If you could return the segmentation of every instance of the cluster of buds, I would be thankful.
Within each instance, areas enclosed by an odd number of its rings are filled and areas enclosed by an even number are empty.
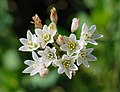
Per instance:
[[[38,73],[42,77],[46,76],[49,72],[49,66],[52,65],[56,68],[58,68],[57,72],[60,74],[64,73],[71,79],[73,74],[74,76],[76,72],[79,68],[78,67],[82,64],[86,67],[88,68],[89,66],[88,61],[95,61],[98,59],[93,55],[91,54],[94,49],[92,48],[86,48],[87,44],[89,43],[94,45],[98,45],[98,44],[95,40],[104,36],[100,34],[94,34],[95,30],[96,30],[96,26],[94,25],[91,26],[89,30],[85,22],[82,26],[82,30],[81,35],[78,40],[77,38],[76,40],[76,36],[74,33],[78,28],[80,23],[79,19],[75,18],[73,18],[71,26],[71,33],[69,37],[65,36],[62,35],[58,33],[57,26],[56,27],[58,19],[56,10],[54,7],[49,11],[51,12],[50,16],[51,22],[48,26],[46,25],[42,25],[41,21],[37,14],[31,18],[34,20],[30,23],[33,23],[35,27],[35,34],[32,34],[30,30],[27,31],[27,38],[20,38],[20,42],[24,45],[19,48],[19,51],[27,52],[31,52],[33,60],[25,60],[24,63],[29,66],[22,72],[25,73],[30,73],[30,76],[32,76]]]

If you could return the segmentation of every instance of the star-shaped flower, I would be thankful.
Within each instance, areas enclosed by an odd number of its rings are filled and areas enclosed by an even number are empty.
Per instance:
[[[40,47],[39,43],[35,34],[33,35],[30,31],[29,29],[27,32],[27,40],[26,38],[22,38],[18,39],[20,40],[20,42],[24,45],[20,47],[19,50],[22,51],[31,51],[36,50]]]
[[[34,52],[32,52],[32,56],[34,60],[26,60],[24,63],[30,67],[28,67],[22,72],[25,73],[30,73],[30,76],[32,76],[36,74],[41,72],[45,67],[43,63],[42,64],[42,59],[38,57],[36,53]]]
[[[41,57],[42,56],[43,63],[44,63],[47,68],[52,62],[54,63],[57,58],[56,53],[56,49],[54,48],[51,49],[50,47],[46,46],[45,50],[43,51],[38,51],[38,53]]]
[[[91,52],[95,49],[93,48],[86,49],[86,47],[85,47],[81,50],[79,50],[77,58],[77,65],[81,65],[83,63],[85,67],[89,67],[88,61],[96,61],[98,59],[96,57],[91,54]]]
[[[64,51],[67,51],[67,55],[72,55],[78,51],[81,47],[79,45],[77,39],[76,41],[76,36],[73,34],[72,34],[68,37],[64,36],[64,40],[65,44],[61,45],[60,49]]]
[[[38,37],[38,39],[41,44],[42,48],[46,48],[44,47],[49,43],[53,43],[54,42],[53,37],[55,36],[56,32],[57,31],[49,30],[49,29],[46,24],[45,26],[44,24],[43,29],[44,30],[40,29],[35,29],[35,32]]]
[[[84,39],[86,43],[90,43],[95,45],[99,45],[98,44],[95,40],[100,38],[104,36],[100,34],[92,34],[95,32],[96,28],[96,26],[94,25],[91,26],[89,30],[88,31],[88,27],[85,22],[82,26],[81,38],[82,37],[84,37]]]
[[[60,59],[55,62],[56,66],[60,67],[58,69],[58,73],[61,74],[65,72],[65,73],[71,80],[72,76],[72,72],[78,70],[78,67],[74,64],[76,57],[77,56],[68,56],[64,54],[62,57],[62,59]]]

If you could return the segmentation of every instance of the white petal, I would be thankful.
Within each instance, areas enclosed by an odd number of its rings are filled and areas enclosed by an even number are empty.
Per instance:
[[[94,49],[95,48],[91,48],[87,49],[88,54],[90,54]]]
[[[32,67],[28,67],[21,73],[30,73],[34,70],[33,69]]]
[[[43,32],[42,29],[35,29],[35,33],[36,35],[41,37]]]
[[[33,51],[32,50],[32,55],[33,59],[37,62],[39,62],[39,60],[37,54]]]
[[[30,66],[34,64],[34,61],[30,60],[25,60],[24,62],[25,64]]]
[[[32,34],[29,29],[27,32],[27,39],[32,39]]]
[[[44,25],[43,28],[43,32],[44,32],[48,33],[48,29],[47,25]]]
[[[92,39],[96,39],[95,40],[100,38],[104,36],[100,34],[93,34],[92,37]]]
[[[22,44],[24,45],[28,45],[27,42],[29,41],[25,38],[21,38],[19,39]]]
[[[96,29],[96,25],[92,25],[89,30],[89,31],[92,35]]]
[[[41,57],[42,56],[44,55],[44,51],[38,51],[38,53]]]
[[[77,64],[78,66],[82,64],[83,60],[78,58],[77,60]]]
[[[94,45],[98,45],[98,43],[94,40],[92,39],[88,41],[90,43]]]
[[[46,67],[50,66],[51,62],[52,64],[52,59],[51,61],[47,60],[45,60],[43,61]]]
[[[74,64],[73,64],[68,68],[71,70],[78,70],[78,67]]]
[[[28,46],[21,46],[19,49],[19,51],[31,51]]]
[[[69,36],[70,40],[75,42],[76,41],[76,37],[75,34],[72,34]]]
[[[41,43],[42,41],[43,43],[43,41],[42,37],[38,36],[40,37],[37,37],[37,41]]]
[[[64,41],[66,44],[69,40],[69,37],[65,36],[64,37]]]
[[[42,48],[46,48],[44,47],[48,44],[46,42],[42,42],[41,44]]]
[[[64,73],[64,71],[65,71],[63,67],[59,67],[58,70],[59,75],[60,74]]]
[[[97,59],[94,55],[90,54],[88,55],[87,56],[87,60],[90,61],[96,61]]]
[[[81,34],[85,34],[88,33],[88,28],[85,22],[82,26],[82,30]]]
[[[30,74],[30,76],[34,76],[36,74],[40,71],[38,68],[35,68]]]
[[[59,48],[64,51],[68,51],[69,49],[67,44],[64,44]]]
[[[70,80],[72,77],[72,71],[66,70],[65,69],[65,73],[69,78]]]
[[[87,60],[84,60],[83,63],[85,67],[89,68],[89,65]]]
[[[51,52],[56,53],[56,49],[53,47],[54,48],[50,49]]]
[[[65,53],[62,57],[62,59],[67,60],[69,60],[69,58]]]
[[[62,60],[63,59],[60,59],[55,61],[54,60],[54,64],[57,66],[61,66],[62,68],[62,62],[61,64]]]

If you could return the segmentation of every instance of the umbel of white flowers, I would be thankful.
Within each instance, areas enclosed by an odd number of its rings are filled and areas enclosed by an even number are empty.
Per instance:
[[[58,67],[58,74],[60,74],[64,73],[71,79],[73,74],[79,69],[78,67],[82,64],[86,67],[88,68],[89,66],[88,61],[95,61],[98,59],[93,55],[91,54],[94,49],[95,48],[87,48],[86,50],[86,45],[87,47],[88,43],[95,45],[99,45],[98,44],[95,40],[104,36],[100,34],[94,34],[96,27],[95,25],[92,25],[89,29],[85,22],[82,26],[82,30],[81,35],[78,40],[75,35],[74,32],[79,29],[78,28],[80,23],[79,19],[75,18],[73,18],[71,26],[71,33],[69,37],[59,34],[57,28],[57,23],[58,19],[56,10],[54,7],[50,10],[51,12],[50,16],[51,22],[48,26],[46,25],[42,25],[41,21],[37,14],[31,18],[34,20],[30,23],[33,23],[35,27],[35,34],[32,34],[29,29],[27,32],[27,38],[19,38],[20,42],[24,45],[19,48],[19,51],[27,52],[31,52],[33,60],[25,60],[24,63],[29,66],[22,72],[25,73],[30,73],[30,76],[32,76],[38,73],[42,77],[46,76],[49,72],[49,66],[53,65],[55,68]]]

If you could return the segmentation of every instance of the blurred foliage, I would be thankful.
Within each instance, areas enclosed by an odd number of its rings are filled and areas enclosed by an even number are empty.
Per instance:
[[[120,34],[120,0],[30,0],[23,0],[25,1],[19,0],[0,0],[0,92],[119,92],[120,90]],[[103,34],[104,36],[102,39],[98,40],[99,46],[94,46],[90,45],[87,47],[94,47],[95,49],[93,53],[98,59],[96,62],[89,62],[91,68],[86,68],[82,65],[79,67],[80,69],[73,78],[74,79],[69,80],[65,74],[58,75],[56,70],[53,68],[51,68],[49,75],[44,78],[39,78],[39,74],[32,77],[26,74],[22,74],[23,69],[27,67],[23,62],[24,60],[32,58],[30,53],[22,53],[17,50],[21,44],[18,39],[21,37],[25,37],[27,29],[34,27],[29,25],[29,21],[31,21],[31,17],[37,12],[42,20],[42,23],[47,23],[48,25],[50,21],[49,18],[49,9],[53,6],[57,7],[59,19],[58,22],[58,29],[60,34],[66,35],[70,35],[70,27],[73,16],[74,17],[80,18],[80,26],[76,33],[78,39],[79,38],[81,30],[82,25],[85,21],[89,27],[93,24],[96,24],[97,28],[96,33]]]

